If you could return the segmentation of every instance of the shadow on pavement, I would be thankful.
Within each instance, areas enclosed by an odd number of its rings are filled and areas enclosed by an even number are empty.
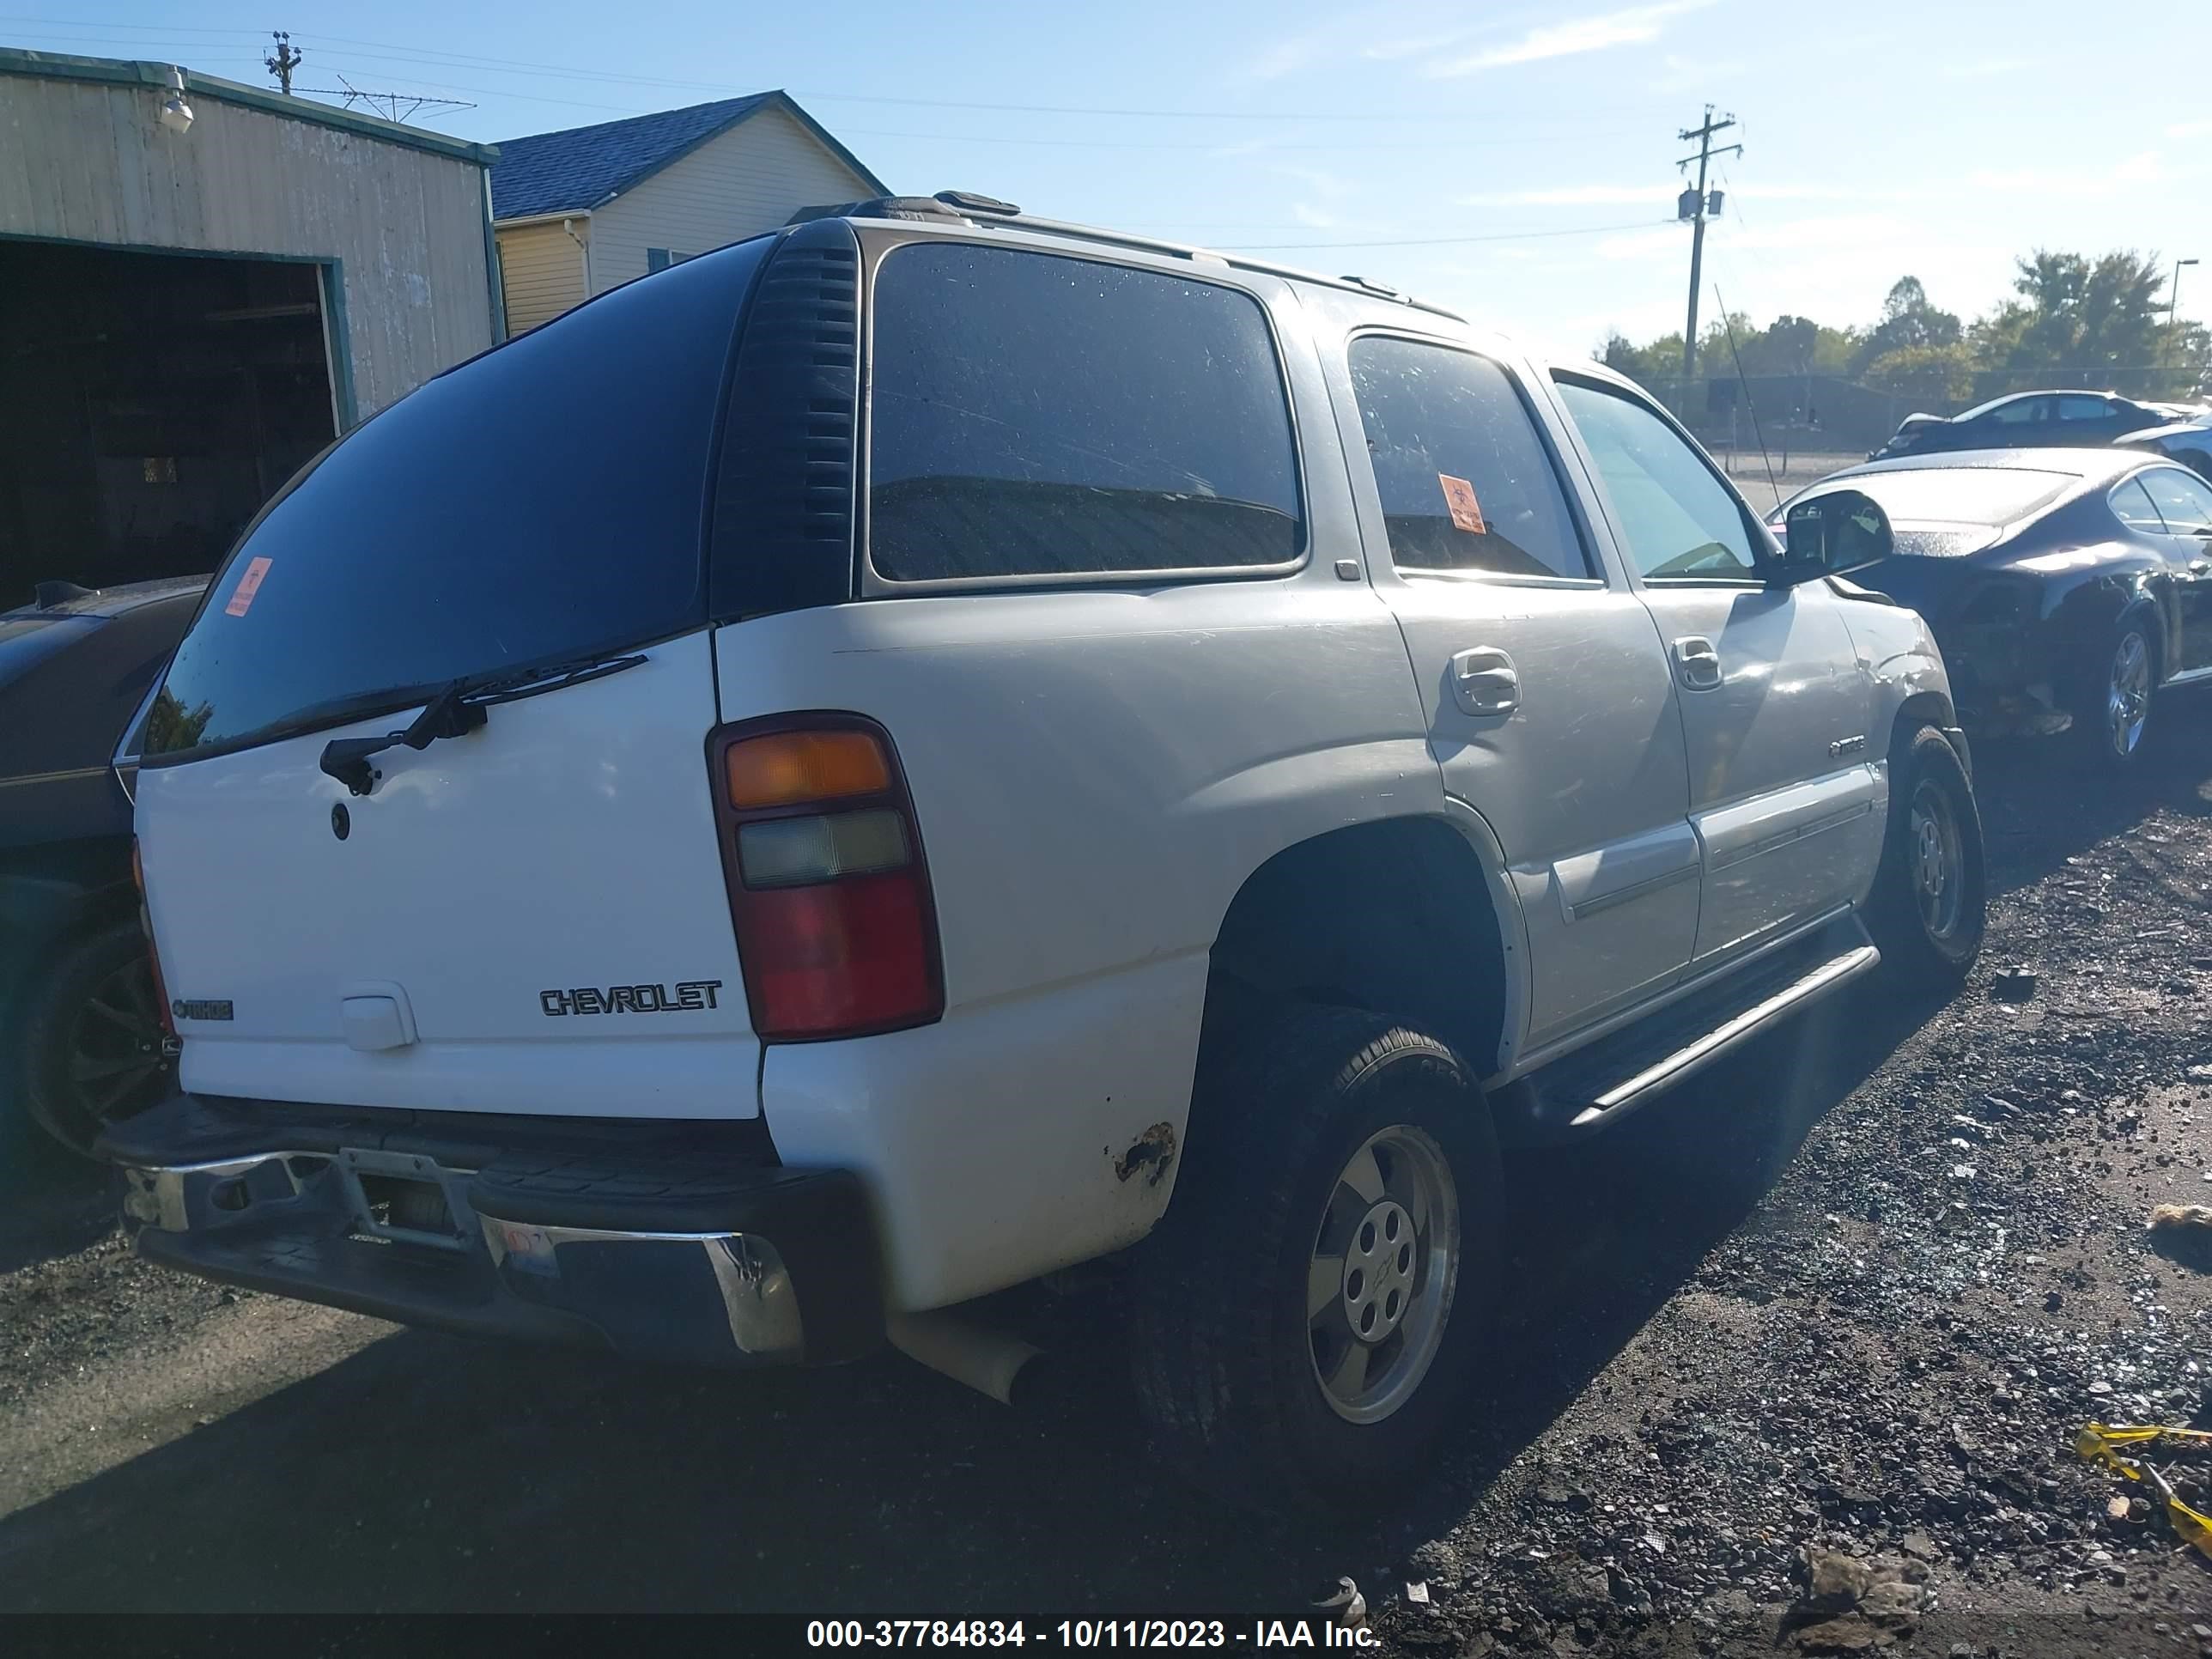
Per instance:
[[[1412,1504],[1383,1519],[1295,1520],[1237,1509],[1189,1492],[1148,1451],[1126,1382],[1111,1304],[1103,1297],[1061,1300],[1046,1317],[1056,1380],[1042,1407],[1012,1412],[894,1358],[833,1371],[736,1376],[637,1369],[592,1355],[504,1348],[406,1332],[0,1522],[0,1603],[22,1609],[448,1610],[766,1609],[857,1616],[1065,1617],[1247,1609],[1286,1617],[1338,1573],[1371,1583],[1421,1540],[1450,1526],[1514,1454],[1556,1416],[1752,1208],[1808,1131],[1928,1011],[1849,996],[1777,1033],[1591,1147],[1516,1158],[1510,1299],[1498,1385]]]
[[[1974,747],[1976,789],[1990,853],[1991,898],[2043,879],[2086,848],[2130,830],[2158,810],[2198,821],[2212,835],[2212,697],[2203,687],[2166,694],[2159,711],[2163,721],[2136,772],[2116,778],[2080,757],[2069,735],[2045,739],[1982,743]]]
[[[106,1233],[115,1224],[113,1176],[106,1167],[73,1155],[49,1139],[30,1122],[0,1084],[0,1273],[82,1249]]]

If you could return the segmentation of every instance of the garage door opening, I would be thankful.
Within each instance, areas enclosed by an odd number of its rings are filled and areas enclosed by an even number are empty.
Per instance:
[[[91,587],[211,571],[265,500],[336,434],[319,265],[307,263],[138,252],[66,244],[0,240],[0,610],[27,600],[35,582],[58,580]]]

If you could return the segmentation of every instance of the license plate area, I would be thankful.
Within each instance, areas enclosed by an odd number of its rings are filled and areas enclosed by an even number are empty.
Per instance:
[[[447,1170],[427,1157],[362,1149],[343,1149],[337,1163],[352,1212],[351,1237],[381,1243],[407,1243],[462,1253],[472,1249],[477,1235],[474,1218],[459,1188],[466,1172]]]

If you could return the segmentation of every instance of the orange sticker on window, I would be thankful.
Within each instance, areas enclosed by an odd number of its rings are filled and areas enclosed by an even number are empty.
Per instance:
[[[269,556],[258,556],[250,560],[226,607],[226,614],[234,618],[246,616],[272,561]]]
[[[1474,488],[1468,480],[1439,473],[1439,479],[1453,524],[1460,530],[1478,535],[1486,534],[1486,527],[1481,514]]]

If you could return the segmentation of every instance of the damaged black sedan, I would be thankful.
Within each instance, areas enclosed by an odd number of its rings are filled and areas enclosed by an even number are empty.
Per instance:
[[[1831,475],[1778,507],[1769,521],[1777,535],[1822,542],[1831,569],[1921,611],[1942,648],[1966,728],[1972,735],[2007,736],[2069,732],[2099,762],[2124,769],[2142,752],[2166,690],[2212,676],[2212,483],[2173,463],[2137,452],[2018,448],[1912,457],[1857,466]]]

